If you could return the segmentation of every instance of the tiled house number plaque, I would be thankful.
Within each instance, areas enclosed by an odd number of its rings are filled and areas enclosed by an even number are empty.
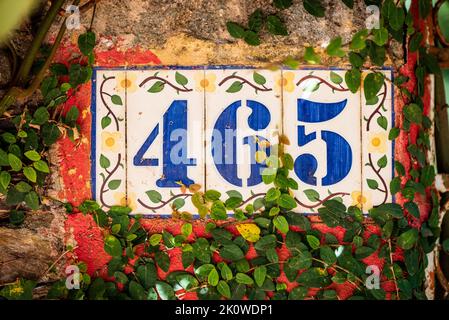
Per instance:
[[[393,142],[388,140],[388,132],[394,124],[392,83],[386,81],[378,96],[370,101],[366,100],[363,89],[356,93],[351,93],[344,80],[345,70],[263,70],[223,67],[190,67],[186,68],[134,69],[96,69],[94,73],[92,113],[92,181],[94,198],[104,207],[128,204],[134,213],[167,215],[172,212],[171,205],[182,206],[182,210],[196,212],[190,200],[182,196],[181,187],[197,183],[206,189],[214,189],[224,193],[231,190],[239,191],[244,200],[256,194],[266,192],[267,188],[262,179],[268,157],[272,154],[281,133],[291,141],[285,148],[295,161],[292,177],[300,184],[295,196],[299,205],[295,210],[302,213],[314,213],[325,199],[339,198],[347,205],[358,205],[365,213],[372,207],[392,200],[389,190],[389,183],[393,177]],[[392,79],[391,70],[384,70],[387,79]]]

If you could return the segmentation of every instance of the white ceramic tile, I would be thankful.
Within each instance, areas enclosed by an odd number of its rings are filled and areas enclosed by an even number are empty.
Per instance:
[[[323,200],[332,198],[341,197],[346,206],[352,205],[351,192],[361,192],[361,146],[360,115],[361,102],[359,93],[353,94],[348,90],[344,80],[345,71],[315,70],[297,70],[295,71],[284,71],[283,75],[285,79],[283,98],[284,104],[284,134],[289,138],[291,143],[286,150],[292,155],[295,162],[295,177],[299,184],[299,190],[295,192],[295,196],[301,203],[296,210],[297,212],[308,213],[316,212]],[[318,194],[311,194],[311,200],[304,191],[314,189]]]
[[[373,105],[367,104],[363,90],[361,94],[363,118],[362,127],[362,148],[363,180],[362,189],[363,196],[361,199],[364,204],[363,208],[366,213],[372,206],[376,206],[387,202],[391,202],[392,198],[389,189],[390,182],[393,176],[393,143],[388,140],[388,134],[393,125],[393,116],[392,85],[390,81],[385,81],[384,86],[378,94],[378,102]],[[386,77],[391,80],[392,76],[390,71],[383,71]],[[365,71],[364,76],[368,75]]]
[[[127,77],[134,85],[127,90],[127,151],[128,163],[127,186],[128,198],[134,213],[153,214],[171,214],[172,210],[168,201],[174,197],[183,194],[179,181],[188,186],[194,182],[204,186],[204,91],[199,85],[204,77],[204,70],[149,70],[141,71],[133,70],[127,71]],[[162,195],[162,202],[154,203],[146,193],[151,190],[155,190]],[[180,210],[192,212],[196,211],[187,197],[181,196],[179,198],[185,199],[185,204]]]
[[[267,188],[261,179],[261,172],[264,167],[264,163],[257,163],[255,157],[255,151],[262,151],[266,144],[262,141],[267,140],[273,145],[277,143],[278,135],[282,125],[281,117],[282,113],[281,88],[278,81],[281,77],[281,71],[242,69],[207,69],[205,78],[209,85],[206,90],[206,189],[213,189],[223,192],[233,190],[239,191],[246,200],[252,193],[266,192]]]
[[[106,209],[114,205],[122,205],[126,204],[126,155],[125,132],[125,90],[121,83],[126,80],[124,71],[116,71],[96,70],[95,91],[96,103],[94,117],[95,121],[93,135],[95,162],[94,168],[95,173],[94,190],[94,196],[101,206]]]

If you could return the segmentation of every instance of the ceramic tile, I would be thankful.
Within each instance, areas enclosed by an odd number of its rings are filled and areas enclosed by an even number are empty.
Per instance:
[[[143,71],[133,70],[127,71],[127,79],[131,85],[127,91],[127,189],[129,203],[134,213],[155,214],[171,214],[173,201],[177,199],[176,206],[185,202],[183,206],[178,208],[183,211],[194,212],[194,208],[187,196],[183,196],[182,185],[187,186],[196,183],[204,186],[204,90],[200,85],[204,78],[204,70],[147,70]],[[157,191],[161,196],[160,202],[156,200],[158,196]]]
[[[384,203],[393,201],[389,190],[390,182],[394,175],[393,169],[394,165],[393,154],[393,143],[388,140],[388,134],[394,123],[392,93],[392,83],[386,80],[383,87],[378,94],[378,100],[371,103],[366,101],[365,95],[363,89],[361,93],[363,118],[362,127],[362,153],[363,175],[362,194],[358,196],[363,204],[364,213],[373,207]],[[383,71],[387,79],[391,80],[392,76],[390,71]],[[364,72],[364,77],[368,74]]]
[[[94,186],[94,197],[102,207],[106,209],[114,205],[122,205],[126,204],[126,154],[125,131],[125,89],[122,85],[126,77],[125,71],[116,71],[96,70],[95,90],[96,104],[93,114],[94,122],[93,140],[94,150],[92,154],[94,162],[93,168]]]
[[[304,213],[311,213],[316,211],[325,199],[341,198],[346,206],[353,205],[351,194],[361,190],[361,130],[360,125],[361,108],[360,93],[354,94],[349,91],[343,79],[346,71],[314,70],[299,70],[295,71],[284,71],[284,91],[283,95],[284,107],[284,134],[289,138],[291,143],[285,150],[292,155],[295,162],[294,167],[295,178],[299,183],[299,190],[294,193],[300,204],[295,210]]]
[[[261,173],[265,166],[265,158],[270,152],[269,144],[273,145],[277,143],[278,135],[282,125],[281,117],[282,113],[281,88],[280,83],[281,71],[242,69],[207,69],[205,78],[207,83],[206,94],[206,188],[223,192],[231,190],[235,190],[241,193],[244,199],[248,198],[254,193],[266,192],[267,188],[262,181]]]

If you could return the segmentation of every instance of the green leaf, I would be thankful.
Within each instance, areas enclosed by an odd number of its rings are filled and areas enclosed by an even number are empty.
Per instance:
[[[354,52],[349,52],[349,60],[351,64],[354,68],[360,68],[362,67],[364,63],[364,59],[358,54]]]
[[[417,104],[411,103],[413,104],[406,105],[403,110],[405,118],[411,122],[414,123],[420,124],[422,121],[423,116],[422,114],[422,110]]]
[[[364,246],[359,246],[361,247],[356,248],[355,254],[355,258],[359,260],[363,259],[373,254],[376,251],[373,248]]]
[[[277,200],[280,196],[281,194],[280,190],[275,188],[270,188],[272,189],[269,189],[265,196],[265,201],[270,202]]]
[[[379,168],[385,168],[387,166],[388,162],[387,156],[385,155],[383,156],[377,161],[377,166],[378,164]]]
[[[279,206],[287,210],[290,210],[298,206],[294,198],[288,194],[283,194],[279,197],[278,202]]]
[[[324,246],[320,248],[320,256],[321,258],[326,264],[331,265],[332,265],[337,262],[337,258],[335,252],[328,246]]]
[[[218,283],[217,287],[217,291],[223,296],[229,299],[231,298],[231,291],[229,286],[225,281],[221,280]]]
[[[110,255],[114,257],[118,257],[122,255],[123,251],[122,246],[120,242],[115,236],[111,235],[107,235],[104,240],[104,250]]]
[[[158,203],[161,202],[162,198],[162,196],[158,191],[154,190],[150,190],[146,192],[146,194],[150,200],[151,201],[154,203]]]
[[[160,92],[164,89],[165,85],[164,82],[160,81],[156,81],[147,91],[150,93],[156,93]]]
[[[18,191],[24,193],[26,193],[32,190],[32,189],[31,185],[24,181],[19,181],[15,186]]]
[[[175,300],[176,298],[175,293],[172,287],[168,283],[160,281],[157,281],[156,284],[156,290],[161,300]]]
[[[352,9],[354,6],[354,0],[342,0],[342,1],[348,8]]]
[[[359,31],[353,36],[350,46],[350,49],[353,50],[357,51],[362,50],[366,47],[366,40],[368,35],[368,31],[367,29],[363,29]]]
[[[52,123],[46,123],[42,126],[41,130],[41,134],[45,145],[49,146],[53,144],[58,140],[61,135],[61,133],[57,125],[56,125]]]
[[[287,221],[284,216],[278,215],[273,219],[273,223],[276,228],[282,233],[286,234],[289,230],[289,225]]]
[[[188,81],[188,79],[182,74],[178,72],[176,72],[175,75],[175,81],[179,84],[183,86],[187,85]]]
[[[15,135],[13,135],[13,134],[9,132],[6,132],[2,134],[2,136],[3,140],[9,144],[13,144],[17,142]]]
[[[111,124],[112,120],[109,116],[106,116],[101,119],[101,125],[102,129],[105,129],[106,128]]]
[[[330,75],[330,79],[333,83],[337,84],[341,84],[343,82],[343,78],[339,75],[333,71],[331,71]]]
[[[377,118],[377,122],[379,126],[385,130],[387,130],[388,126],[388,121],[386,117],[382,115]]]
[[[266,251],[271,248],[275,248],[276,246],[276,242],[277,240],[275,235],[274,234],[270,234],[260,238],[260,240],[255,243],[255,249],[262,252]]]
[[[307,235],[306,238],[308,243],[313,250],[318,249],[320,246],[320,240],[316,237],[312,235]]]
[[[263,14],[261,9],[257,9],[249,16],[248,21],[248,26],[250,30],[256,32],[254,33],[258,33],[261,29],[263,25],[264,21],[263,20]]]
[[[253,72],[253,78],[255,82],[256,83],[260,85],[264,85],[266,82],[266,78],[259,73],[257,72]]]
[[[80,35],[78,38],[78,46],[82,54],[86,56],[90,55],[95,47],[96,37],[95,33],[94,33],[90,31]]]
[[[370,73],[365,77],[364,82],[364,91],[365,97],[367,101],[370,101],[376,98],[380,90],[384,84],[384,77],[382,74],[378,73]]]
[[[420,182],[426,187],[431,187],[435,180],[435,175],[436,175],[434,166],[428,165],[424,167],[423,167],[421,171]]]
[[[325,9],[321,2],[321,0],[303,0],[303,5],[306,11],[316,17],[324,17],[325,15]]]
[[[155,261],[158,266],[165,272],[169,272],[168,271],[170,267],[170,259],[167,253],[163,251],[160,251],[155,254]]]
[[[327,54],[332,57],[338,57],[342,58],[345,54],[341,47],[342,45],[342,39],[341,37],[337,37],[337,38],[332,39],[326,49]]]
[[[109,168],[110,166],[110,161],[107,157],[102,154],[100,156],[100,166],[105,169]]]
[[[275,7],[282,10],[282,9],[286,9],[290,7],[292,5],[293,1],[294,0],[274,0],[273,3]]]
[[[389,133],[388,139],[390,140],[394,140],[398,137],[400,133],[400,129],[397,127],[395,127],[391,129]]]
[[[33,161],[39,161],[41,158],[40,154],[34,150],[30,150],[24,153],[24,155],[29,159]]]
[[[242,284],[249,285],[253,285],[254,282],[252,278],[247,275],[243,273],[237,273],[236,275],[236,279],[237,283]]]
[[[315,52],[313,47],[306,47],[305,50],[304,59],[307,63],[312,64],[319,64],[321,61],[321,57],[317,54]]]
[[[69,73],[70,85],[74,88],[83,83],[89,80],[90,73],[89,70],[92,70],[88,67],[84,67],[79,64],[71,64],[69,69]]]
[[[17,226],[22,224],[25,219],[25,213],[22,211],[15,210],[11,210],[9,213],[9,219],[10,223]]]
[[[2,187],[2,188],[6,190],[10,183],[11,179],[11,175],[6,171],[2,171],[0,174],[0,184]]]
[[[226,220],[228,216],[227,217],[227,213],[225,205],[220,201],[215,201],[211,208],[211,212],[210,215],[212,219],[219,220]]]
[[[208,276],[208,284],[214,287],[218,285],[219,280],[219,276],[218,272],[214,267],[210,272]]]
[[[413,248],[413,247],[417,241],[419,236],[419,233],[417,229],[412,228],[407,231],[406,231],[400,235],[397,239],[397,245],[403,249],[406,250]]]
[[[221,196],[221,193],[215,190],[207,190],[205,193],[205,197],[207,200],[214,201],[219,200]]]
[[[327,273],[325,269],[318,268],[314,267],[304,271],[304,272],[300,274],[297,280],[297,282],[303,285],[308,287],[319,288],[323,288],[330,284],[331,281],[327,275]]]
[[[123,105],[123,103],[121,97],[118,95],[112,95],[111,98],[111,102],[116,105]]]
[[[47,163],[43,160],[41,160],[34,162],[33,165],[36,170],[45,173],[49,173],[50,171],[50,170]]]
[[[234,81],[231,85],[226,91],[226,92],[231,93],[235,93],[240,91],[243,87],[243,82],[239,81]]]
[[[274,15],[269,15],[267,18],[267,26],[268,32],[269,32],[274,35],[280,35],[285,36],[289,34],[285,25],[280,19],[278,16]]]
[[[235,244],[230,244],[222,247],[220,251],[220,255],[223,259],[235,261],[240,260],[244,258],[244,254],[241,248]]]
[[[109,180],[108,187],[110,190],[114,190],[118,189],[121,183],[121,180],[111,180],[110,182]]]
[[[388,41],[388,31],[386,28],[382,27],[382,28],[372,30],[374,38],[373,39],[374,43],[379,46],[384,46]]]
[[[178,210],[181,209],[185,204],[185,200],[181,198],[178,198],[173,201],[173,205],[177,211]]]
[[[246,36],[245,29],[240,25],[234,22],[227,22],[226,25],[227,29],[229,33],[232,37],[240,39],[245,37]]]
[[[59,76],[64,75],[68,75],[68,70],[65,64],[61,63],[54,63],[50,66],[50,70],[54,75]]]
[[[22,163],[21,159],[20,159],[15,155],[11,153],[9,153],[8,156],[8,160],[11,167],[13,171],[20,171],[22,168]]]
[[[51,77],[46,77],[42,82],[40,86],[40,88],[41,92],[44,97],[48,95],[51,90],[57,87],[58,83],[57,77],[55,76],[49,76]]]
[[[319,201],[320,197],[319,193],[316,190],[312,189],[305,189],[307,190],[303,190],[304,194],[305,194],[309,201],[314,202]]]
[[[191,234],[193,230],[192,224],[190,223],[185,223],[181,228],[181,232],[185,237],[189,237]]]
[[[28,180],[35,183],[37,178],[37,174],[35,170],[31,167],[26,167],[24,168],[23,169],[23,173]]]
[[[255,283],[258,285],[256,286],[262,287],[266,278],[267,270],[268,269],[264,266],[258,266],[260,267],[256,267],[254,271],[254,275]]]
[[[377,181],[372,179],[366,179],[368,185],[370,189],[377,190],[379,186]]]
[[[397,31],[401,29],[403,26],[405,19],[405,12],[403,7],[395,7],[395,8],[391,10],[388,21],[393,30]]]
[[[352,68],[354,69],[348,70],[345,74],[345,81],[348,87],[352,93],[356,93],[359,89],[361,84],[361,73],[358,69]]]
[[[420,217],[420,212],[419,208],[416,203],[412,202],[407,202],[404,204],[404,208],[412,215],[416,218],[419,219]]]
[[[34,124],[41,125],[42,125],[48,121],[50,117],[50,115],[46,107],[40,107],[34,112],[32,121]]]
[[[306,297],[307,297],[309,289],[306,287],[301,286],[297,286],[290,291],[288,298],[288,300],[302,300]]]
[[[154,246],[159,245],[162,239],[162,235],[160,234],[152,234],[150,237],[149,241],[152,246]]]
[[[137,267],[136,274],[140,282],[143,286],[147,290],[155,285],[157,278],[157,272],[154,264],[152,263],[146,263],[145,265],[141,265]]]
[[[442,244],[443,250],[447,253],[449,253],[449,239],[445,239]]]
[[[28,207],[32,209],[33,210],[38,210],[39,208],[39,198],[36,192],[34,191],[30,191],[30,192],[26,194],[24,200]]]
[[[244,32],[244,41],[248,44],[252,46],[256,46],[260,45],[260,39],[258,34],[250,30]]]

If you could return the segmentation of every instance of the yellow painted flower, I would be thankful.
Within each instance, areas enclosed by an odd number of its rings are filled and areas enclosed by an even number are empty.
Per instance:
[[[196,84],[196,90],[199,91],[214,92],[216,88],[215,81],[216,83],[216,75],[213,73],[207,73],[205,76],[204,73],[195,73],[194,77]]]
[[[277,78],[276,81],[275,85],[275,89],[278,93],[282,91],[282,89],[288,92],[293,92],[295,88],[294,80],[295,76],[296,75],[292,72],[284,72],[282,76]]]
[[[368,193],[362,194],[362,192],[358,191],[353,191],[351,194],[352,202],[352,206],[356,206],[365,211],[369,210],[373,207],[370,195]]]
[[[126,73],[122,72],[117,74],[116,75],[116,90],[119,92],[124,92],[126,89],[128,93],[136,92],[137,88],[136,82],[137,78],[137,75],[133,73]]]
[[[106,131],[101,133],[102,146],[102,150],[105,151],[110,151],[114,152],[118,151],[119,148],[121,143],[121,134],[118,132],[106,132]]]
[[[134,211],[136,210],[137,206],[136,198],[134,193],[129,193],[127,197],[124,192],[116,192],[114,195],[115,205],[120,206],[126,206],[130,208]]]
[[[368,136],[368,151],[371,153],[385,153],[387,149],[387,145],[386,140],[387,142],[387,137],[386,133],[378,132],[374,133],[373,133]]]

